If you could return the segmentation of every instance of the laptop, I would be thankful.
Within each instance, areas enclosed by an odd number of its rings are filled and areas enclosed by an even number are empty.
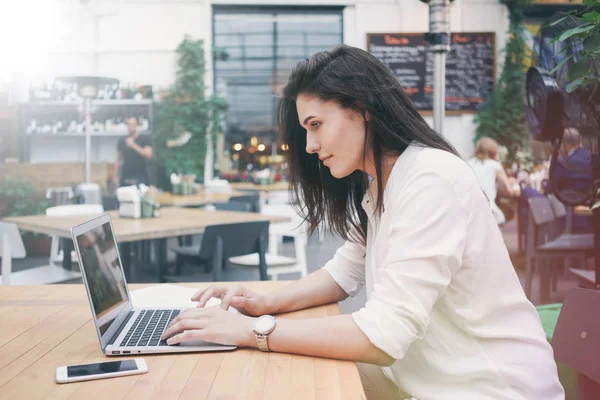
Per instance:
[[[88,296],[97,333],[103,353],[107,355],[150,354],[233,350],[237,346],[227,346],[198,340],[171,346],[159,338],[172,320],[180,313],[180,309],[142,309],[134,308],[130,297],[111,219],[108,213],[71,228],[74,245],[77,252],[81,272]]]

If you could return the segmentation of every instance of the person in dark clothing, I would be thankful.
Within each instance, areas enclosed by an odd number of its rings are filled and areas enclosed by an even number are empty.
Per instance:
[[[140,135],[137,130],[137,121],[134,117],[127,120],[128,136],[120,139],[117,146],[117,156],[115,164],[114,177],[114,181],[119,186],[136,185],[141,183],[148,184],[148,174],[146,166],[146,161],[152,159],[153,151],[149,135]]]
[[[578,130],[574,128],[567,128],[564,132],[562,153],[563,155],[554,166],[553,177],[555,186],[558,191],[571,190],[582,192],[588,191],[592,186],[591,159],[591,153],[586,149],[581,146],[580,135]],[[591,218],[583,216],[573,216],[573,232],[584,233],[593,232],[593,227],[591,222]]]

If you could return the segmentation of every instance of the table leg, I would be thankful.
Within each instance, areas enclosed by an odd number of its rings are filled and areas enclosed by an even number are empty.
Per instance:
[[[67,238],[63,238],[62,240],[61,238],[63,253],[63,259],[62,264],[64,269],[67,270],[72,270],[72,260],[71,253],[74,247],[73,248],[73,243],[71,239]]]
[[[167,265],[167,241],[166,237],[161,239],[156,239],[154,249],[155,247],[155,256],[157,265],[156,267],[157,275],[157,279],[159,283],[165,282],[164,278],[165,272]]]
[[[178,245],[181,247],[187,247],[192,245],[193,241],[193,236],[191,235],[187,235],[183,236],[179,236],[178,239]]]

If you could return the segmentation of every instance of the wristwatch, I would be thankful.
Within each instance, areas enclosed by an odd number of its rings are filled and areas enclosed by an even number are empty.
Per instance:
[[[264,315],[257,318],[254,322],[253,330],[255,331],[256,339],[259,350],[266,352],[270,351],[268,344],[267,338],[270,333],[274,330],[276,325],[276,320],[274,316],[268,315]]]

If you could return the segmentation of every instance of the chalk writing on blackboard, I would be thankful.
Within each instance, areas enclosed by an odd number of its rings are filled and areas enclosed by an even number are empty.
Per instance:
[[[451,49],[447,56],[446,65],[446,110],[457,111],[477,111],[481,109],[487,97],[493,89],[495,78],[495,32],[462,32],[452,34]],[[433,102],[433,86],[434,54],[428,51],[428,46],[423,33],[393,33],[389,34],[367,34],[368,51],[387,65],[398,79],[419,110],[432,110]]]

